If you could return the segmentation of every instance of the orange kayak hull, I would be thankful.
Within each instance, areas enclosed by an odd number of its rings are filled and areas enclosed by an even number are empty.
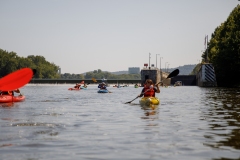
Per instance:
[[[15,102],[20,102],[25,100],[25,96],[21,95],[20,97],[20,95],[18,96],[4,95],[0,95],[0,103],[4,103]]]

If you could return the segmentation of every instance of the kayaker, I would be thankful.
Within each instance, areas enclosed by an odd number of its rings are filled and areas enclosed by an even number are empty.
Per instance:
[[[80,86],[77,82],[76,85],[73,87],[79,89],[81,85]]]
[[[103,82],[99,84],[98,88],[103,89],[107,89],[106,86],[107,85]]]
[[[14,92],[19,93],[20,93],[21,96],[21,94],[19,89],[15,89],[17,90],[9,91],[0,91],[0,95],[13,95],[14,97]]]
[[[155,93],[160,93],[160,90],[158,85],[158,83],[155,87],[151,79],[147,79],[145,83],[144,88],[142,90],[141,95],[140,93],[139,97],[145,96],[143,97],[155,97]]]

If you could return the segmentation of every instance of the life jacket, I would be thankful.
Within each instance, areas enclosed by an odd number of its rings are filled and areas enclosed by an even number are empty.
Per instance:
[[[106,86],[104,85],[99,88],[101,89],[106,89]]]
[[[154,88],[150,88],[152,89],[146,87],[145,85],[144,90],[144,97],[155,97],[155,93]]]

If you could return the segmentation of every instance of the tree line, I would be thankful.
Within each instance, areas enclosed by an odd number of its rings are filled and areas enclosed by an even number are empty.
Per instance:
[[[34,78],[44,79],[45,78],[53,79],[61,77],[60,76],[58,73],[59,67],[53,63],[48,62],[43,56],[36,56],[30,55],[25,58],[26,57],[21,57],[16,54],[18,53],[13,52],[9,52],[5,50],[1,49],[0,50],[0,77],[2,77],[6,75],[19,69],[27,67],[30,68],[38,70],[34,76]]]
[[[122,74],[118,75],[110,73],[110,72],[103,71],[100,69],[96,69],[98,70],[91,71],[84,74],[86,75],[82,74],[68,74],[70,73],[61,74],[61,78],[64,79],[82,79],[80,80],[89,79],[93,79],[91,78],[100,79],[114,79],[123,80],[121,79],[130,80],[135,79],[137,80],[141,79],[141,78],[140,74]]]
[[[85,79],[89,79],[93,78],[100,79],[106,78],[104,79],[115,79],[124,80],[122,79],[129,80],[131,79],[136,80],[134,79],[138,80],[141,79],[141,75],[139,74],[124,74],[116,75],[109,72],[104,72],[100,69],[96,70],[95,70],[91,72],[87,72],[85,76]]]
[[[85,74],[71,74],[69,73],[59,74],[59,66],[49,62],[42,56],[36,55],[38,56],[30,55],[26,57],[26,58],[18,56],[17,53],[13,52],[9,52],[5,50],[1,49],[0,50],[0,78],[19,69],[27,67],[29,68],[36,69],[36,72],[37,71],[33,78],[44,79],[83,79],[81,80],[94,78],[99,79],[104,79],[102,78],[109,79],[141,79],[141,78],[140,74],[126,74],[116,75],[109,72],[104,72],[100,69],[92,71],[93,72],[88,72],[84,75]]]
[[[207,45],[207,49],[203,52],[202,57],[202,63],[212,63],[214,67],[218,86],[223,87],[239,87],[240,85],[240,49],[240,5],[237,5],[230,14],[225,22],[220,24],[211,35],[211,38]],[[199,65],[195,67],[199,67]]]

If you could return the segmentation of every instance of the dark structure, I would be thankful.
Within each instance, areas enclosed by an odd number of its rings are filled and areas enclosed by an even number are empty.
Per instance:
[[[171,85],[173,85],[176,83],[174,82],[181,81],[183,86],[196,86],[197,84],[196,75],[178,75],[178,76],[171,78]]]
[[[141,71],[141,85],[143,86],[146,80],[147,79],[151,79],[153,82],[155,84],[161,81],[160,76],[160,70],[158,68],[152,67],[150,68],[143,68]]]

